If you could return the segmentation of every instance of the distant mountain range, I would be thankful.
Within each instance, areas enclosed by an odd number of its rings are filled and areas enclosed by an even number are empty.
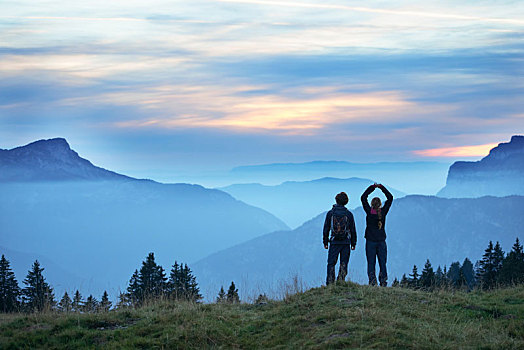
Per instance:
[[[481,257],[490,240],[500,241],[504,250],[509,250],[517,236],[522,242],[522,228],[524,224],[524,217],[521,213],[524,206],[524,196],[511,196],[502,198],[488,197],[473,199],[448,199],[429,196],[408,196],[394,201],[387,220],[388,268],[391,283],[395,276],[399,278],[405,273],[410,273],[415,263],[421,271],[428,257],[435,267],[449,265],[453,261],[463,261],[466,256],[474,262]],[[325,216],[324,212],[295,230],[270,233],[211,255],[192,265],[204,292],[213,297],[222,285],[226,286],[233,280],[239,286],[244,298],[255,296],[265,291],[278,295],[286,284],[292,283],[294,274],[307,285],[319,285],[325,282],[327,252],[322,245],[322,229]],[[365,218],[362,208],[354,210],[358,235],[357,249],[352,254],[350,260],[350,277],[353,281],[367,283],[364,234]]]
[[[236,179],[236,183],[252,183],[279,184],[285,181],[307,181],[327,177],[347,179],[355,177],[368,179],[387,184],[405,193],[412,194],[424,194],[433,195],[445,185],[445,178],[450,164],[437,162],[389,162],[367,163],[354,163],[342,161],[313,161],[304,163],[280,163],[245,166],[238,167],[231,170],[230,175]]]
[[[124,287],[132,273],[149,252],[155,252],[158,261],[167,267],[176,260],[190,263],[212,253],[269,232],[288,229],[287,225],[266,211],[246,204],[219,190],[207,189],[197,185],[179,184],[162,184],[147,180],[138,180],[102,169],[81,158],[72,150],[63,138],[39,141],[26,146],[2,152],[0,159],[0,247],[20,252],[33,252],[50,257],[57,264],[86,280],[93,280],[92,288],[111,285],[115,288]],[[55,284],[65,284],[65,281],[49,281]],[[16,276],[21,281],[26,276]]]
[[[509,143],[501,143],[490,151],[489,155],[479,161],[473,162],[466,162],[464,161],[456,162],[450,167],[446,185],[437,195],[443,197],[478,197],[487,195],[500,196],[512,195],[513,194],[524,195],[524,136],[513,136]]]
[[[311,181],[288,181],[276,186],[266,186],[259,184],[238,184],[224,187],[220,189],[247,203],[264,209],[274,214],[291,227],[297,227],[312,217],[325,210],[335,203],[334,196],[343,190],[349,195],[350,201],[347,207],[352,208],[360,206],[360,196],[368,186],[374,182],[368,179],[356,178],[341,179],[335,178],[323,178]],[[396,198],[406,195],[392,188],[390,190]],[[381,192],[377,191],[373,195],[385,199]]]

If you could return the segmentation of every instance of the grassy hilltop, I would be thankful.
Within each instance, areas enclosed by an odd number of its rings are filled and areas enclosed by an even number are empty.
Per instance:
[[[0,315],[0,349],[36,348],[70,349],[75,348],[142,348],[146,349],[163,348],[304,348],[445,348],[451,349],[462,348],[509,349],[524,348],[524,286],[485,292],[453,292],[441,291],[431,293],[398,288],[375,288],[348,283],[343,283],[333,286],[316,288],[290,296],[281,301],[271,301],[266,304],[197,304],[160,302],[137,309],[120,310],[94,314],[64,314],[46,313],[26,315]]]

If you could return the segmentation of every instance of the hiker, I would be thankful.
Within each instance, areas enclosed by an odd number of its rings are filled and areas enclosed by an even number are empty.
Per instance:
[[[387,272],[386,267],[387,255],[386,234],[385,229],[386,217],[393,201],[393,195],[381,184],[374,183],[367,188],[361,197],[361,201],[366,214],[366,228],[365,232],[366,244],[367,270],[370,285],[377,285],[375,269],[375,264],[378,257],[379,269],[379,280],[380,286],[387,287]],[[378,187],[385,195],[387,199],[383,207],[379,197],[374,197],[371,201],[371,207],[368,202],[368,196]]]
[[[337,279],[338,280],[344,281],[347,274],[348,265],[350,254],[350,249],[354,250],[356,245],[357,237],[355,226],[354,218],[352,214],[345,206],[349,200],[346,192],[341,192],[335,196],[336,203],[330,211],[326,215],[323,231],[323,240],[324,248],[328,249],[327,273],[326,286],[335,281],[335,266],[340,255],[339,273]]]

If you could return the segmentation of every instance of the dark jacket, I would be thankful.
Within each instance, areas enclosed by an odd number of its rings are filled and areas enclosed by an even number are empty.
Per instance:
[[[386,217],[393,201],[393,196],[384,186],[380,187],[376,187],[381,189],[385,195],[387,199],[386,201],[381,209],[381,216],[382,226],[379,230],[379,218],[377,213],[371,213],[371,208],[368,202],[368,196],[374,191],[375,187],[374,185],[370,185],[361,196],[361,201],[364,209],[366,213],[366,222],[365,239],[372,241],[385,241],[386,237],[385,227],[386,223]]]
[[[323,242],[325,246],[329,243],[334,244],[350,244],[356,246],[357,239],[357,235],[355,227],[355,223],[353,215],[345,206],[341,205],[335,204],[331,210],[327,212],[324,225],[323,232]],[[335,240],[330,237],[331,225],[331,220],[333,211],[336,211],[338,215],[344,215],[348,216],[349,234],[350,237],[344,240]]]

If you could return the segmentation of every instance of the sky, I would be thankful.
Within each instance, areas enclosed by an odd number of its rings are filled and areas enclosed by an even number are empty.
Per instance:
[[[357,162],[481,159],[494,145],[524,131],[524,1],[307,1],[222,0],[162,1],[119,1],[1,0],[0,5],[0,148],[7,149],[45,138],[64,137],[79,154],[96,164],[128,175],[170,181],[183,174],[228,169],[239,165],[320,160],[341,160]]]

